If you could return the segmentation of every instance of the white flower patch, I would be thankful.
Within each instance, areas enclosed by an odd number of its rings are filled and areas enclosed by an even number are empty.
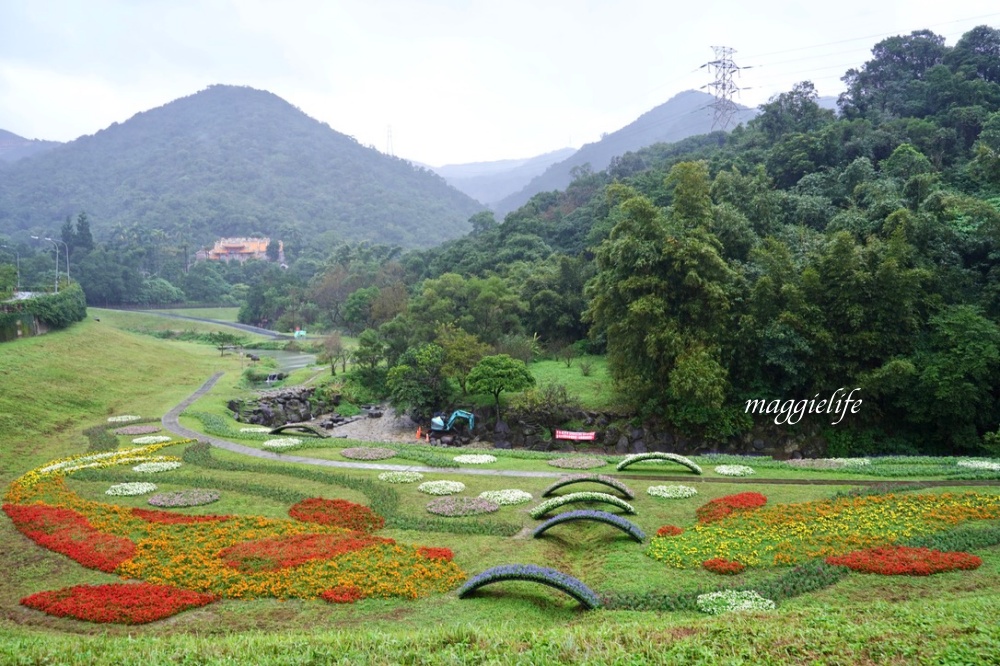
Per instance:
[[[528,492],[518,489],[502,489],[504,490],[486,491],[480,493],[479,498],[484,499],[502,506],[509,505],[515,505],[529,502],[533,500],[533,496]]]
[[[461,464],[473,464],[473,465],[494,463],[497,459],[495,456],[487,454],[482,454],[478,455],[474,454],[466,454],[462,455],[454,456],[453,460]]]
[[[276,449],[287,449],[301,444],[302,440],[298,438],[279,438],[267,440],[262,444],[263,448],[275,450]]]
[[[733,590],[724,590],[710,593],[702,594],[697,597],[697,603],[699,610],[706,613],[716,615],[728,612],[753,611],[765,611],[774,610],[776,606],[774,601],[760,596],[756,591],[750,590],[741,591]]]
[[[957,463],[958,466],[977,470],[1000,471],[1000,463],[996,463],[988,461],[976,460],[962,460]]]
[[[749,466],[743,465],[719,465],[713,468],[716,473],[724,476],[739,477],[749,476],[755,474],[755,470]]]
[[[659,485],[655,486],[651,486],[647,489],[647,493],[651,496],[670,499],[682,499],[691,497],[697,494],[697,490],[692,487],[681,485]]]
[[[458,493],[465,490],[465,483],[454,481],[438,480],[440,481],[431,481],[420,484],[417,489],[418,491],[433,495],[448,495]]]
[[[258,426],[252,427],[243,427],[239,429],[240,432],[245,433],[269,433],[271,429],[266,427]]]
[[[136,415],[122,415],[118,416],[110,417],[106,420],[110,423],[125,423],[137,421],[143,417]]]
[[[135,444],[144,445],[161,443],[171,441],[172,438],[168,436],[159,435],[155,436],[145,436],[132,439],[132,443]]]
[[[422,480],[424,477],[423,473],[412,471],[392,471],[379,474],[379,480],[390,483],[412,483]]]
[[[155,491],[157,488],[156,484],[145,482],[130,482],[126,483],[121,483],[113,485],[106,491],[106,495],[117,496],[133,496],[146,494]]]
[[[180,467],[181,463],[177,461],[157,461],[155,462],[147,462],[137,465],[132,468],[133,471],[141,473],[158,473],[173,470]]]

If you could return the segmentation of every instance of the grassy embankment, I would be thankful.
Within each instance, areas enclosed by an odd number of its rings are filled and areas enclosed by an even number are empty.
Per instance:
[[[0,567],[9,572],[0,583],[0,662],[5,663],[332,663],[990,663],[1000,651],[1000,631],[992,620],[1000,610],[1000,555],[995,547],[981,552],[985,563],[977,571],[898,579],[853,575],[830,588],[785,602],[776,613],[708,618],[689,612],[584,612],[569,598],[526,583],[495,586],[466,601],[449,594],[413,601],[373,599],[342,607],[311,600],[226,601],[142,627],[104,627],[48,617],[17,605],[23,595],[73,584],[114,581],[117,577],[84,569],[61,555],[42,550],[17,533],[5,517],[0,520]],[[114,414],[162,415],[220,368],[228,372],[208,402],[234,395],[239,362],[206,346],[161,341],[117,330],[105,322],[87,321],[61,333],[0,346],[0,456],[0,482],[5,486],[20,473],[54,458],[87,450],[81,430]],[[554,566],[583,579],[597,591],[691,591],[721,585],[718,578],[701,570],[669,570],[642,554],[643,547],[598,524],[558,528],[541,540],[389,529],[384,534],[400,541],[451,547],[461,568],[472,574],[491,565],[516,561]],[[358,492],[282,472],[308,467],[251,461],[263,469],[255,473],[184,468],[156,480],[165,491],[211,480],[228,489],[220,502],[187,512],[252,514],[284,517],[288,504],[273,498],[281,492],[364,501]],[[714,496],[749,489],[765,492],[772,504],[826,497],[843,486],[747,486],[698,483],[699,497],[672,502],[647,496],[643,480],[627,480],[637,494],[635,520],[648,534],[664,523],[691,525],[694,508]],[[427,477],[462,479],[468,486],[465,497],[490,489],[518,487],[537,495],[549,480],[464,477],[452,471]],[[91,499],[142,507],[142,498],[106,498],[106,482],[69,480],[73,490]],[[396,486],[400,515],[422,516],[427,499],[411,486]],[[504,508],[492,518],[531,526],[524,506]],[[495,466],[553,470],[542,460],[503,460]],[[752,571],[721,583],[748,584],[773,576],[771,571]],[[795,478],[839,478],[828,474],[787,471]],[[217,451],[217,459],[240,463],[242,456]],[[372,479],[374,473],[358,471],[351,474]]]

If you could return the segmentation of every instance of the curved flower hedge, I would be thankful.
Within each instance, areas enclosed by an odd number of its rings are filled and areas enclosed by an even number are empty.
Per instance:
[[[530,517],[538,519],[549,512],[570,503],[589,502],[596,502],[609,504],[622,509],[627,513],[632,514],[636,513],[633,506],[620,498],[605,493],[593,492],[578,492],[552,498],[538,505],[529,512]]]
[[[883,575],[904,575],[923,576],[955,570],[971,570],[982,566],[982,558],[963,552],[946,552],[925,548],[915,548],[903,546],[888,546],[851,552],[841,556],[831,556],[825,559],[827,564],[847,567],[855,571]]]
[[[634,499],[635,496],[632,490],[622,482],[610,476],[595,474],[581,474],[566,476],[561,478],[546,488],[541,494],[542,497],[549,497],[554,491],[569,485],[587,482],[601,484],[618,491],[624,498],[629,500]]]
[[[646,537],[645,533],[636,525],[627,519],[617,515],[602,511],[592,510],[576,510],[558,514],[536,527],[532,534],[533,538],[537,538],[553,527],[567,522],[580,521],[592,521],[601,522],[617,528],[629,535],[634,540],[641,543]]]
[[[599,608],[601,604],[600,598],[580,580],[554,569],[532,565],[511,564],[496,566],[486,570],[467,580],[458,590],[458,598],[464,598],[476,590],[487,585],[510,580],[518,580],[535,582],[555,588],[568,594],[589,609]]]
[[[37,593],[21,599],[21,604],[57,617],[72,617],[79,620],[98,623],[142,624],[162,619],[188,609],[206,605],[220,599],[217,595],[190,591],[167,586],[146,583],[128,584],[115,583],[102,585],[84,585]]]
[[[701,475],[703,472],[701,467],[688,458],[679,454],[659,452],[648,452],[629,455],[617,464],[617,470],[621,471],[634,464],[641,462],[648,462],[652,461],[663,462],[675,462],[687,468],[696,474]]]

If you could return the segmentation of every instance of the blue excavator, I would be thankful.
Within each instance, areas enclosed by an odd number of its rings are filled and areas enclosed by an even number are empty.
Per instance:
[[[442,415],[437,415],[432,418],[430,436],[434,438],[440,438],[452,432],[454,426],[457,419],[462,418],[467,420],[470,433],[474,428],[474,414],[470,412],[462,410],[456,410],[451,415],[446,422]]]

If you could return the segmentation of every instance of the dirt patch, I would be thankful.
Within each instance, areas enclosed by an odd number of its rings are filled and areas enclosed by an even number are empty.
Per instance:
[[[406,415],[399,415],[391,408],[379,408],[383,415],[377,418],[371,418],[363,413],[350,422],[336,427],[330,432],[334,437],[344,437],[354,440],[370,442],[404,442],[413,443],[417,441],[416,436],[418,425]],[[325,416],[316,420],[322,421]]]

